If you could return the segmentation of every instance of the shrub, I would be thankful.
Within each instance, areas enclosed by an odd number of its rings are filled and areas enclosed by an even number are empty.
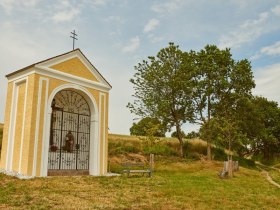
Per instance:
[[[224,150],[225,149],[219,148],[212,148],[212,153],[214,157],[214,160],[223,161],[227,160],[227,155]]]
[[[248,168],[254,168],[255,166],[255,162],[252,160],[237,156],[233,156],[233,160],[239,162],[239,166],[245,167]],[[220,148],[214,148],[212,149],[212,153],[214,156],[214,160],[222,161],[226,161],[228,159],[228,155],[225,153],[224,149]]]
[[[161,144],[157,143],[159,144],[156,144],[149,146],[148,145],[144,146],[143,150],[144,154],[152,154],[166,156],[176,156],[177,154],[177,152],[173,149],[167,145]]]
[[[198,160],[200,160],[200,154],[198,153],[186,153],[184,157],[187,159]]]
[[[190,144],[189,146],[189,150],[188,148],[187,152],[192,153],[197,153],[205,155],[207,154],[207,150],[206,145],[205,145],[201,143],[197,143],[193,144]]]
[[[255,161],[241,157],[235,156],[233,156],[233,160],[237,161],[239,162],[239,166],[245,167],[248,168],[254,168],[256,167],[255,162]]]
[[[109,155],[115,155],[129,153],[136,153],[140,152],[140,148],[135,145],[131,144],[130,145],[128,141],[128,143],[124,141],[122,142],[110,142],[109,140],[108,147]]]

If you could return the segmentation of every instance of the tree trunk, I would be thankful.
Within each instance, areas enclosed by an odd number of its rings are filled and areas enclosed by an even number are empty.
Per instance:
[[[233,177],[233,165],[232,156],[230,156],[228,162],[228,175],[230,178]]]
[[[180,141],[180,152],[179,150],[180,154],[179,152],[181,158],[182,156],[183,158],[184,153],[183,148],[183,141],[182,140],[178,140]]]
[[[207,138],[207,160],[210,161],[212,160],[211,148],[211,144],[210,142],[211,140],[209,139],[209,135]],[[207,132],[211,132],[209,131],[209,127],[208,124],[211,118],[211,111],[210,113],[211,107],[210,96],[207,97],[208,103],[208,110],[207,108],[208,115],[207,113],[208,117],[208,122],[206,126],[207,126]]]
[[[177,137],[179,141],[180,145],[179,152],[179,154],[182,158],[184,153],[183,148],[183,141],[181,129],[179,123],[176,123],[176,127]]]
[[[232,157],[231,144],[230,133],[229,135],[229,150],[228,165],[228,175],[230,178],[233,177],[233,164]]]
[[[265,145],[263,155],[264,153],[264,160],[269,161],[270,157],[269,150],[268,146]]]
[[[207,140],[207,160],[211,161],[212,160],[211,147],[211,142],[210,144],[209,140]]]

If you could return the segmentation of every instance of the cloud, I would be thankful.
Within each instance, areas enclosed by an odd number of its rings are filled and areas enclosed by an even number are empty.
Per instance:
[[[255,60],[263,56],[263,55],[274,56],[280,55],[280,41],[275,42],[274,44],[267,46],[264,47],[253,56],[249,59],[251,60]]]
[[[275,43],[274,44],[269,46],[263,47],[260,51],[261,54],[272,55],[280,55],[280,41],[279,41]]]
[[[265,12],[260,13],[256,19],[250,19],[245,21],[234,30],[225,35],[222,35],[220,39],[219,40],[219,44],[218,44],[220,48],[227,48],[225,47],[236,48],[241,47],[243,44],[252,42],[254,41],[263,35],[279,29],[280,25],[278,24],[279,20],[280,12],[280,5],[277,5]],[[237,4],[243,5],[244,7],[243,3],[238,0]],[[255,59],[259,57],[259,55],[256,55],[252,57]]]
[[[103,19],[105,22],[113,23],[112,22],[121,24],[125,23],[124,19],[122,17],[118,16],[109,16]]]
[[[151,18],[145,26],[143,30],[145,33],[149,32],[153,30],[159,25],[160,21],[157,19],[153,18],[152,20]]]
[[[72,3],[68,0],[62,0],[64,1],[60,1],[60,2],[56,7],[56,11],[54,15],[53,15],[51,19],[56,23],[64,22],[68,22],[74,19],[80,12],[80,8],[77,6],[72,5]]]
[[[1,0],[0,2],[0,6],[4,9],[6,13],[10,14],[14,9],[22,9],[28,7],[35,7],[38,3],[41,0]]]
[[[156,36],[153,34],[149,34],[148,37],[152,43],[157,43],[165,41],[165,38],[162,36]]]
[[[158,2],[152,5],[151,10],[157,13],[170,13],[180,8],[181,6],[184,2],[183,0],[167,0],[169,1],[162,2]]]
[[[253,91],[254,96],[255,95],[260,95],[269,99],[269,100],[273,100],[278,102],[279,104],[280,102],[280,97],[279,93],[280,85],[279,83],[280,79],[280,70],[279,72],[280,67],[280,63],[276,63],[276,64],[271,65],[260,68],[256,70],[255,77],[256,87]]]
[[[75,8],[70,8],[72,9],[57,12],[57,13],[53,15],[52,20],[53,18],[54,22],[58,23],[59,22],[67,22],[73,20],[75,16],[77,16],[80,12],[80,10]]]
[[[91,0],[90,2],[95,6],[103,6],[107,4],[107,0]]]
[[[273,8],[271,10],[275,15],[280,16],[280,5],[278,5]]]
[[[268,33],[268,29],[265,27],[265,23],[268,19],[269,15],[268,11],[263,13],[259,14],[258,18],[253,20],[247,20],[238,27],[237,30],[231,31],[228,35],[224,35],[220,38],[219,43],[219,47],[222,48],[230,47],[231,48],[237,48],[241,46],[242,44],[247,43],[253,41],[259,37],[264,33]]]
[[[140,44],[140,40],[138,36],[135,37],[130,39],[129,43],[125,46],[123,47],[122,51],[127,53],[129,52],[133,52],[135,51],[139,48]]]

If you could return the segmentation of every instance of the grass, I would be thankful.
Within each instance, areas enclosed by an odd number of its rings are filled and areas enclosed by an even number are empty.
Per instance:
[[[279,163],[275,165],[273,166],[280,169],[280,163]]]
[[[280,172],[276,170],[271,170],[270,169],[269,174],[274,181],[280,185]]]
[[[0,173],[0,209],[276,209],[280,204],[280,190],[267,182],[261,173],[256,169],[240,167],[240,171],[235,173],[233,179],[220,179],[217,175],[222,168],[224,163],[216,161],[210,162],[201,160],[197,160],[193,157],[181,158],[175,154],[159,154],[155,156],[155,172],[151,178],[147,178],[140,175],[113,177],[92,177],[88,176],[76,177],[57,177],[37,178],[29,180],[20,180]],[[154,144],[143,141],[142,137],[132,137],[120,135],[109,135],[109,149],[110,171],[117,172],[121,172],[122,168],[119,163],[126,161],[126,160],[138,162],[138,161],[147,162],[149,156],[145,152],[145,148],[153,148],[157,152],[162,151],[162,148],[168,147],[170,151],[177,151],[178,147],[177,140],[171,138],[158,140],[158,147],[153,147]],[[198,140],[192,140],[187,142],[184,146],[188,154],[192,154],[203,155],[205,147],[205,142]],[[215,149],[214,153],[216,157],[223,159],[225,154],[223,150],[219,149]]]
[[[259,171],[243,168],[231,179],[223,179],[218,178],[217,173],[222,167],[221,163],[217,162],[210,163],[201,161],[189,162],[182,159],[165,158],[156,161],[156,171],[152,178],[148,178],[136,175],[128,178],[124,176],[118,177],[63,177],[37,178],[30,180],[21,180],[1,174],[0,177],[0,208],[13,209],[47,209],[51,208],[64,209],[86,208],[95,209],[276,209],[280,204],[280,190],[269,184],[260,173]]]
[[[268,172],[270,177],[271,177],[273,181],[274,181],[280,185],[280,171],[272,168],[270,166],[262,165],[258,165],[258,167]]]

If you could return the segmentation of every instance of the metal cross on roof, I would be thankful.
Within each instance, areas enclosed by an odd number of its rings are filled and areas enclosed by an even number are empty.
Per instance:
[[[69,36],[73,39],[73,51],[75,48],[75,40],[79,40],[75,37],[78,35],[74,32],[76,31],[74,29],[73,32],[70,33],[73,35]]]

